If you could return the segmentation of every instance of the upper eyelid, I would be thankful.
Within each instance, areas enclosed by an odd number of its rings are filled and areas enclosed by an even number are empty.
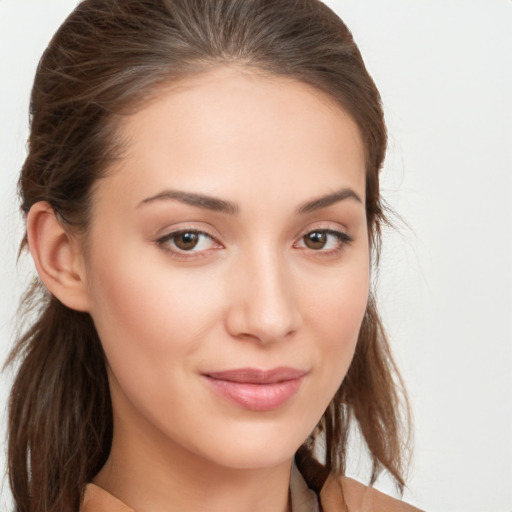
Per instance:
[[[350,237],[349,230],[338,222],[324,221],[326,222],[320,222],[315,225],[311,225],[304,229],[300,230],[296,236],[297,239],[302,237],[312,232],[319,231],[335,232],[344,234]]]
[[[331,235],[331,236],[335,236],[340,239],[345,239],[343,240],[345,243],[354,241],[352,236],[348,234],[345,230],[329,228],[314,228],[306,231],[302,234],[295,240],[299,241],[309,234],[317,232],[324,232]]]
[[[155,237],[156,240],[160,240],[165,238],[169,238],[178,234],[190,232],[201,234],[208,236],[214,240],[219,241],[219,236],[212,231],[211,229],[197,226],[185,225],[181,227],[170,228],[166,228],[158,231],[162,234],[157,234]]]
[[[203,235],[209,238],[216,243],[221,244],[217,237],[206,231],[198,229],[188,229],[179,229],[171,231],[157,238],[157,243],[166,241],[172,238],[185,233],[195,233],[199,235]]]

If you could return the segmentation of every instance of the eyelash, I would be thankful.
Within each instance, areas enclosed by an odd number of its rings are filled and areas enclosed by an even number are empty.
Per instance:
[[[172,248],[171,243],[175,245],[173,241],[174,240],[181,235],[188,234],[192,234],[201,237],[206,237],[219,246],[215,250],[224,247],[214,237],[207,232],[191,228],[192,229],[181,229],[167,234],[156,241],[156,244],[165,251],[170,253],[176,258],[184,260],[188,260],[207,256],[208,249],[200,251],[195,250],[188,251],[178,248]]]
[[[297,243],[303,242],[306,237],[314,233],[318,233],[332,236],[337,239],[337,246],[328,250],[319,249],[321,250],[316,250],[305,247],[299,248],[303,250],[310,250],[315,256],[326,257],[337,254],[343,250],[346,245],[350,245],[354,241],[352,237],[343,231],[330,228],[324,228],[318,227],[307,232],[301,235],[298,242],[294,243],[294,247],[297,247]]]
[[[353,238],[345,232],[329,228],[315,228],[305,233],[299,237],[298,241],[293,244],[293,247],[302,250],[308,250],[317,256],[321,257],[334,255],[342,251],[345,246],[349,245],[353,242]],[[176,247],[172,249],[171,242],[181,235],[188,234],[209,238],[212,242],[218,245],[214,250],[223,248],[222,244],[207,232],[191,228],[192,229],[182,229],[170,233],[156,240],[156,244],[165,251],[171,253],[174,257],[184,260],[188,260],[205,257],[211,249],[206,249],[198,251],[194,250],[187,251]],[[338,243],[336,247],[328,250],[317,250],[306,247],[298,247],[298,243],[303,242],[305,237],[314,233],[317,233],[332,236],[336,238]]]

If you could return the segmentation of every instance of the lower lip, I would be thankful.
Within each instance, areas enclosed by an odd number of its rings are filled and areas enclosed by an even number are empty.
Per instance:
[[[298,390],[301,384],[303,377],[288,380],[274,383],[258,384],[214,379],[205,375],[206,380],[213,390],[228,400],[246,409],[254,411],[268,411],[276,409],[288,402]]]

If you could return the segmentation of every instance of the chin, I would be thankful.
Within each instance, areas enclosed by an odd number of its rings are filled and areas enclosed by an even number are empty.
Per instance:
[[[257,422],[252,425],[246,425],[242,428],[229,428],[218,435],[208,435],[206,441],[208,445],[199,448],[195,453],[200,453],[202,457],[207,458],[219,465],[234,469],[261,469],[275,467],[292,460],[297,450],[307,438],[313,427],[309,430],[309,425],[296,430],[288,425],[283,425],[278,428],[271,428],[267,425]]]
[[[279,446],[262,448],[262,446],[243,446],[241,442],[237,447],[228,449],[220,454],[217,450],[215,454],[211,454],[211,460],[217,465],[232,469],[243,470],[256,470],[273,468],[292,460],[299,446],[287,447]]]

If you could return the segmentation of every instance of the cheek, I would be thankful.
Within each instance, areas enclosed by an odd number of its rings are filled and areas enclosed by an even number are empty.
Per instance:
[[[173,355],[183,357],[194,352],[198,348],[200,339],[213,325],[217,316],[218,301],[213,286],[203,279],[198,283],[199,277],[181,272],[173,272],[152,261],[142,263],[135,250],[132,258],[127,252],[114,258],[103,259],[104,263],[92,262],[94,279],[90,285],[93,308],[91,313],[110,364],[119,364],[121,368],[129,365],[133,370],[165,363],[163,356]]]
[[[354,353],[367,304],[369,289],[369,281],[368,258],[363,257],[353,265],[348,265],[344,268],[334,277],[321,283],[322,289],[310,296],[308,306],[304,309],[306,317],[305,324],[310,326],[315,332],[314,337],[317,341],[316,352],[318,358],[321,362],[319,366],[324,374],[323,385],[327,386],[333,394],[341,383],[348,369]]]

